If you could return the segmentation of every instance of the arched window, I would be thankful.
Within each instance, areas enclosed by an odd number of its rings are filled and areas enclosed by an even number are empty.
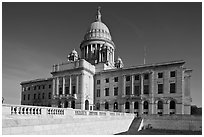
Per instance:
[[[170,101],[170,109],[175,109],[176,107],[175,101],[171,100],[173,101]]]
[[[85,102],[85,110],[89,110],[89,101],[87,99]]]
[[[148,109],[148,102],[146,101],[144,101],[143,106],[144,109]]]
[[[116,101],[114,104],[114,108],[115,110],[118,109],[118,103]]]
[[[127,102],[125,104],[125,109],[130,109],[130,104],[131,103]]]
[[[140,103],[136,102],[134,104],[134,109],[139,109],[139,104]]]
[[[96,109],[99,110],[100,110],[100,103],[97,103],[96,105]]]
[[[108,111],[109,107],[109,103],[107,101],[105,104],[105,109],[107,109]]]
[[[163,102],[162,101],[158,101],[157,107],[159,108],[157,109],[163,109]]]

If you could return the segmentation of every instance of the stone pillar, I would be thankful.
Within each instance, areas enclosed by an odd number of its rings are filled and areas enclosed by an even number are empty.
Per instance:
[[[57,77],[56,80],[56,95],[59,95],[59,77]]]
[[[113,63],[114,61],[114,48],[113,50]]]
[[[63,90],[62,94],[65,95],[65,76],[63,76],[62,79],[63,80],[62,83],[62,90]]]
[[[72,78],[71,80],[71,74],[69,77],[69,94],[73,95],[72,94],[72,80],[71,82]]]
[[[56,78],[53,78],[53,88],[52,86],[53,90],[53,93],[51,94],[56,95]]]
[[[143,101],[139,102],[139,115],[141,116],[143,113]]]
[[[134,95],[134,75],[131,75],[131,95]]]
[[[71,101],[69,99],[68,104],[68,108],[71,108]]]
[[[76,94],[78,94],[78,93],[79,87],[78,89],[79,85],[79,76],[77,74],[76,79]]]
[[[99,57],[99,62],[101,62],[101,52],[100,47],[98,51]]]
[[[144,91],[144,85],[143,87],[144,83],[143,85],[144,81],[143,78],[144,80],[143,75],[142,73],[140,76],[140,83],[141,95],[145,94],[143,93]]]
[[[125,103],[121,104],[121,112],[125,112],[125,104],[123,104]]]
[[[122,95],[125,95],[126,85],[126,77],[127,76],[123,75],[123,88]]]
[[[130,107],[130,113],[134,113],[134,102],[132,100]]]

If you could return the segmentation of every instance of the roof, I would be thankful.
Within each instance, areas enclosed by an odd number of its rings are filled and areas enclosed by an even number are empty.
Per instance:
[[[41,79],[37,79],[26,81],[24,81],[20,83],[21,85],[24,84],[33,83],[37,82],[41,82],[45,81],[52,80],[52,78],[39,78]]]

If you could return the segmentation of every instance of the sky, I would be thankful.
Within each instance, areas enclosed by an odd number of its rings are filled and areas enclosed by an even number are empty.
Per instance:
[[[91,23],[94,22],[97,8],[99,6],[101,7],[102,21],[108,26],[113,40],[116,46],[115,57],[121,57],[125,66],[135,66],[143,64],[144,56],[144,47],[146,47],[146,64],[163,62],[177,60],[186,60],[185,67],[192,69],[193,71],[191,79],[191,89],[192,103],[198,106],[202,106],[202,22],[202,2],[188,3],[151,3],[147,2],[143,3],[139,2],[125,3],[118,2],[110,3],[93,3],[89,2],[83,3],[73,3],[69,2],[65,3],[24,3],[20,2],[16,3],[2,3],[2,4],[2,95],[5,99],[5,103],[12,104],[20,104],[21,87],[20,82],[34,79],[51,77],[51,73],[52,65],[66,61],[67,56],[74,48],[80,55],[80,44]]]

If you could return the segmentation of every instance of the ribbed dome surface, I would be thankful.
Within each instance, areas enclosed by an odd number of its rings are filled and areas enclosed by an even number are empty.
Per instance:
[[[109,29],[108,28],[104,23],[97,21],[98,22],[93,22],[90,27],[88,31],[89,32],[95,30],[102,30],[108,33],[109,33]]]

